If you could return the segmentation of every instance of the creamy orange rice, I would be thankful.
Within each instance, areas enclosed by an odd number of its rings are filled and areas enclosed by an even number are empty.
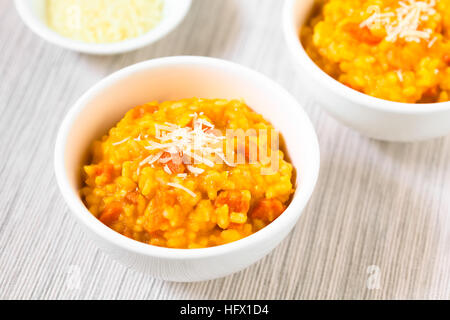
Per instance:
[[[284,211],[293,193],[293,168],[281,150],[273,150],[276,161],[275,169],[269,167],[269,163],[260,161],[240,163],[229,163],[227,146],[231,139],[224,133],[229,129],[256,129],[257,136],[248,137],[244,146],[233,142],[233,156],[242,150],[248,158],[248,146],[253,143],[258,149],[265,148],[272,152],[268,136],[259,132],[274,132],[271,124],[241,101],[194,99],[186,99],[181,101],[153,102],[132,109],[125,116],[109,133],[93,143],[91,160],[83,168],[85,185],[81,190],[81,194],[90,212],[107,226],[130,238],[153,245],[174,248],[199,248],[220,245],[246,237],[268,225]],[[191,137],[200,138],[203,149],[192,149],[184,141]],[[207,150],[213,153],[197,160],[199,151]],[[210,162],[213,158],[224,160]],[[213,147],[210,141],[217,142]]]
[[[363,93],[386,100],[411,103],[440,102],[450,101],[450,0],[319,0],[311,17],[301,31],[301,40],[308,54],[325,72],[344,84]]]

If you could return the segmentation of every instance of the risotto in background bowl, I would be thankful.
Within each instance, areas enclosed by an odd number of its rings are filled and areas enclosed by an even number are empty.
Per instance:
[[[173,281],[198,281],[221,277],[240,270],[261,259],[281,242],[294,226],[312,193],[317,179],[319,167],[319,149],[315,132],[307,116],[292,96],[271,80],[247,68],[217,59],[198,57],[171,57],[147,61],[124,69],[103,80],[81,97],[66,117],[59,131],[55,151],[55,169],[58,183],[71,211],[99,246],[122,263],[161,279]],[[274,129],[281,133],[283,143],[275,162],[278,166],[240,164],[231,162],[227,149],[227,129]],[[232,152],[241,150],[244,158],[254,153],[233,143]],[[265,140],[259,137],[255,141],[257,151]],[[200,147],[190,148],[189,139],[199,142]],[[210,163],[214,159],[223,161]]]
[[[444,136],[450,133],[450,104],[449,100],[450,80],[450,60],[448,60],[450,12],[448,6],[442,5],[448,0],[410,1],[348,1],[338,2],[334,0],[288,0],[285,4],[283,15],[284,34],[295,63],[299,68],[299,76],[302,84],[331,115],[345,124],[372,138],[383,140],[404,142],[422,140]],[[419,17],[415,26],[414,16]]]

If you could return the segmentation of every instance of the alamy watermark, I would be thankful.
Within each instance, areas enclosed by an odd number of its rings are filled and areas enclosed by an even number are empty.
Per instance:
[[[67,274],[65,281],[66,288],[69,290],[80,290],[81,288],[81,270],[80,266],[76,265],[70,265],[67,271],[66,276]]]
[[[160,162],[164,163],[170,160],[177,164],[194,165],[202,164],[212,167],[216,164],[226,164],[231,167],[246,164],[259,164],[261,175],[268,175],[276,173],[279,169],[280,159],[280,139],[279,134],[276,130],[264,128],[256,129],[226,129],[224,134],[206,120],[195,117],[192,127],[181,127],[171,124],[155,125],[155,140],[148,136],[140,137],[134,140],[140,141],[144,140],[147,144],[146,149],[156,153],[156,158],[149,156],[149,161],[155,161],[159,151]],[[162,152],[171,156],[165,155],[161,157]]]
[[[379,266],[375,265],[371,265],[367,267],[366,271],[368,275],[368,277],[366,281],[366,285],[367,289],[372,290],[377,290],[381,289],[381,270]]]

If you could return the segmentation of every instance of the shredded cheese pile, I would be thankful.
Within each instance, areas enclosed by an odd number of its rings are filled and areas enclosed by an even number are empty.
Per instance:
[[[206,120],[201,118],[195,113],[193,116],[192,127],[182,127],[169,123],[162,125],[156,125],[156,134],[155,139],[159,141],[148,140],[148,145],[145,149],[156,152],[140,162],[140,167],[147,164],[151,164],[158,161],[162,164],[183,159],[183,163],[187,164],[187,169],[193,174],[198,175],[203,173],[204,169],[192,165],[193,163],[205,165],[209,167],[214,167],[215,163],[212,159],[217,157],[230,166],[232,166],[227,160],[224,153],[223,144],[225,137],[214,131],[215,126]],[[172,175],[169,167],[165,165],[163,170]],[[162,156],[169,153],[170,157]],[[185,177],[181,173],[180,177]]]
[[[162,18],[163,6],[163,0],[50,0],[46,0],[47,25],[65,37],[85,42],[94,43],[106,43],[117,42],[138,37],[146,33],[157,25]]]
[[[167,163],[170,161],[182,161],[190,172],[196,176],[202,174],[205,170],[195,166],[191,163],[207,165],[209,167],[214,167],[215,163],[212,159],[216,160],[218,158],[231,167],[233,165],[227,161],[223,147],[223,141],[227,138],[214,130],[215,126],[206,120],[199,117],[198,113],[193,113],[192,127],[182,127],[169,123],[163,125],[155,124],[156,131],[155,140],[142,140],[141,135],[133,140],[138,141],[145,141],[149,144],[144,149],[154,152],[139,163],[138,174],[143,165],[151,165],[157,162],[163,165],[163,170],[171,176],[173,173]],[[169,182],[167,185],[184,191],[193,197],[197,195],[187,188],[180,184],[175,182]],[[127,142],[131,138],[127,138],[123,140],[112,144],[117,145]],[[187,177],[187,173],[180,173],[176,176],[183,179]]]
[[[406,2],[402,1],[399,1],[399,7],[394,11],[382,12],[378,6],[373,6],[369,9],[374,12],[371,16],[360,24],[360,28],[370,27],[384,26],[387,34],[385,40],[391,42],[395,42],[399,39],[403,39],[408,42],[420,42],[422,39],[429,40],[433,31],[430,29],[419,30],[421,23],[428,20],[430,16],[436,14],[435,8],[436,4],[436,0],[426,0],[422,1],[414,0],[407,0]]]

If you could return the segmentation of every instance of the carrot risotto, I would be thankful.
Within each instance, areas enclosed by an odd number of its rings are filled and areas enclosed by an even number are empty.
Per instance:
[[[135,108],[126,113],[125,117],[101,139],[93,143],[91,160],[83,169],[85,185],[81,190],[81,194],[90,212],[107,226],[130,238],[153,245],[174,248],[198,248],[214,246],[232,242],[252,234],[274,221],[286,208],[293,192],[293,166],[285,159],[285,155],[278,147],[278,134],[270,124],[241,101],[193,99],[179,101],[153,102]]]
[[[450,101],[450,0],[319,0],[311,17],[301,32],[302,43],[310,56],[325,72],[349,87],[372,96],[393,101],[411,103],[428,103]]]

